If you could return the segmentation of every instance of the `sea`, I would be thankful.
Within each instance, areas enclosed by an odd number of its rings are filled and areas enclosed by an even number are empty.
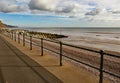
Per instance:
[[[82,28],[73,28],[75,27],[71,28],[67,27],[69,28],[21,28],[24,29],[31,30],[32,31],[43,32],[57,34],[68,35],[72,35],[73,32],[75,36],[76,35],[78,34],[79,36],[79,33],[83,33],[84,31],[84,33],[89,32],[103,32],[110,33],[108,32],[113,33],[120,33],[120,28],[113,28],[115,27],[111,28],[105,28],[101,27],[103,28],[98,27],[94,28],[84,28],[86,27]],[[72,32],[72,33],[71,34],[71,32]]]
[[[65,35],[69,37],[67,38],[62,38],[57,40],[59,40],[65,43],[66,43],[78,46],[85,46],[97,48],[105,50],[115,51],[120,52],[120,28],[113,27],[111,28],[112,27],[108,28],[100,27],[93,28],[89,27],[91,28],[86,27],[88,28],[85,27],[81,28],[77,28],[71,27],[73,28],[69,27],[71,28],[68,27],[64,28],[36,28],[32,27],[34,28],[21,28],[23,29],[33,31],[42,32],[56,34]]]

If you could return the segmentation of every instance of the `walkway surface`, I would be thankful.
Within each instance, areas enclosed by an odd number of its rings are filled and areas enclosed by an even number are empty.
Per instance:
[[[43,82],[52,83],[99,83],[99,76],[94,75],[93,73],[89,72],[83,68],[80,68],[83,66],[79,66],[70,62],[70,61],[63,60],[63,66],[59,66],[59,57],[55,56],[51,53],[47,51],[47,53],[44,49],[44,56],[41,56],[41,52],[39,47],[33,46],[33,48],[34,49],[30,50],[29,43],[26,43],[24,47],[22,42],[18,43],[18,40],[16,40],[16,42],[9,37],[4,35],[0,34],[0,83],[45,83]],[[103,80],[103,83],[110,83],[107,79]]]
[[[9,43],[1,37],[0,38],[0,83],[62,83],[62,81],[60,80],[51,73],[44,68],[40,65],[24,54],[11,44]]]

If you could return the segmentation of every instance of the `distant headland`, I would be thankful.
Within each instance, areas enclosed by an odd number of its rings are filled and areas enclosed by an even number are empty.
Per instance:
[[[0,19],[0,28],[17,28],[17,26],[15,26],[4,24]]]

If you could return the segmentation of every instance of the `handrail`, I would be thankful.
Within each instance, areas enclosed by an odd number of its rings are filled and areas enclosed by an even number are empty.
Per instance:
[[[63,45],[64,45],[76,48],[84,50],[93,52],[97,53],[101,53],[98,51],[90,49],[77,46],[68,44],[63,43]]]
[[[42,39],[50,42],[59,43],[61,41],[55,41],[48,39],[44,39],[46,38]],[[40,39],[42,38],[33,37],[33,38]]]
[[[112,57],[120,58],[120,56],[118,55],[106,53],[104,51],[104,54]]]
[[[64,43],[60,41],[55,41],[48,39],[39,38],[30,36],[26,36],[31,38],[27,39],[25,39],[26,35],[25,37],[23,33],[23,38],[19,38],[20,36],[19,35],[21,34],[18,33],[18,41],[23,39],[23,43],[25,46],[25,42],[30,43],[30,50],[32,50],[32,45],[34,45],[40,47],[41,47],[41,56],[43,56],[43,51],[44,53],[43,49],[45,49],[60,55],[60,66],[62,66],[62,57],[65,57],[69,59],[73,60],[77,62],[85,65],[95,69],[98,70],[99,70],[100,74],[99,78],[100,76],[99,83],[103,83],[103,72],[118,78],[120,78],[120,75],[114,73],[109,71],[107,71],[103,69],[104,61],[104,55],[117,58],[120,58],[120,55],[111,54],[104,52],[106,51],[101,50],[97,51],[99,50],[95,50],[87,48],[77,46]],[[71,47],[84,50],[92,52],[97,53],[101,56],[100,59],[100,64],[99,68],[90,64],[84,62],[74,58],[64,55],[63,54],[62,52],[63,50],[62,46],[64,46],[62,45]],[[59,44],[60,45],[59,47],[60,49],[59,50],[61,51],[57,52],[51,49],[44,47],[43,44],[44,41],[46,41]],[[12,35],[11,36],[11,39],[16,41],[17,37],[16,39],[17,35],[16,37],[17,34],[15,32],[15,34],[12,32],[8,34]],[[41,45],[37,45],[37,42],[36,44],[33,40],[32,42],[33,38],[35,39],[39,39],[41,41]]]

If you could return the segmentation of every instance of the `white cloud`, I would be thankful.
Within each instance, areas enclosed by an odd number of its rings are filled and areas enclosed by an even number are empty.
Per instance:
[[[93,10],[86,12],[86,16],[88,20],[94,21],[107,22],[114,22],[112,21],[116,22],[120,21],[120,1],[118,0],[114,0],[110,1],[106,0],[97,0],[93,2],[97,4],[93,7],[95,7]]]
[[[29,4],[30,10],[31,8],[32,13],[41,13],[39,12],[44,11],[44,13],[47,12],[47,13],[50,12],[53,14],[58,15],[62,15],[66,16],[71,17],[83,16],[85,12],[89,11],[86,9],[90,7],[91,8],[89,5],[80,3],[79,1],[73,0],[31,0]]]
[[[70,13],[71,12],[75,12],[78,10],[74,10],[80,8],[80,4],[76,3],[78,2],[74,0],[31,0],[29,4],[30,9],[34,10],[35,9],[43,11],[47,11],[58,12]]]
[[[1,0],[0,5],[0,12],[8,13],[15,12],[23,12],[24,10],[24,12],[28,10],[28,6],[24,4],[20,5],[16,4],[16,0]]]
[[[31,0],[29,4],[30,9],[34,10],[34,9],[46,11],[50,11],[54,10],[58,1],[59,0]]]
[[[32,14],[45,14],[60,15],[67,16],[71,18],[85,19],[88,20],[97,21],[95,20],[102,21],[118,21],[120,18],[120,0],[111,0],[113,1],[105,0],[1,0],[0,3],[0,12],[8,13],[13,12],[26,12],[30,13],[30,10]]]

